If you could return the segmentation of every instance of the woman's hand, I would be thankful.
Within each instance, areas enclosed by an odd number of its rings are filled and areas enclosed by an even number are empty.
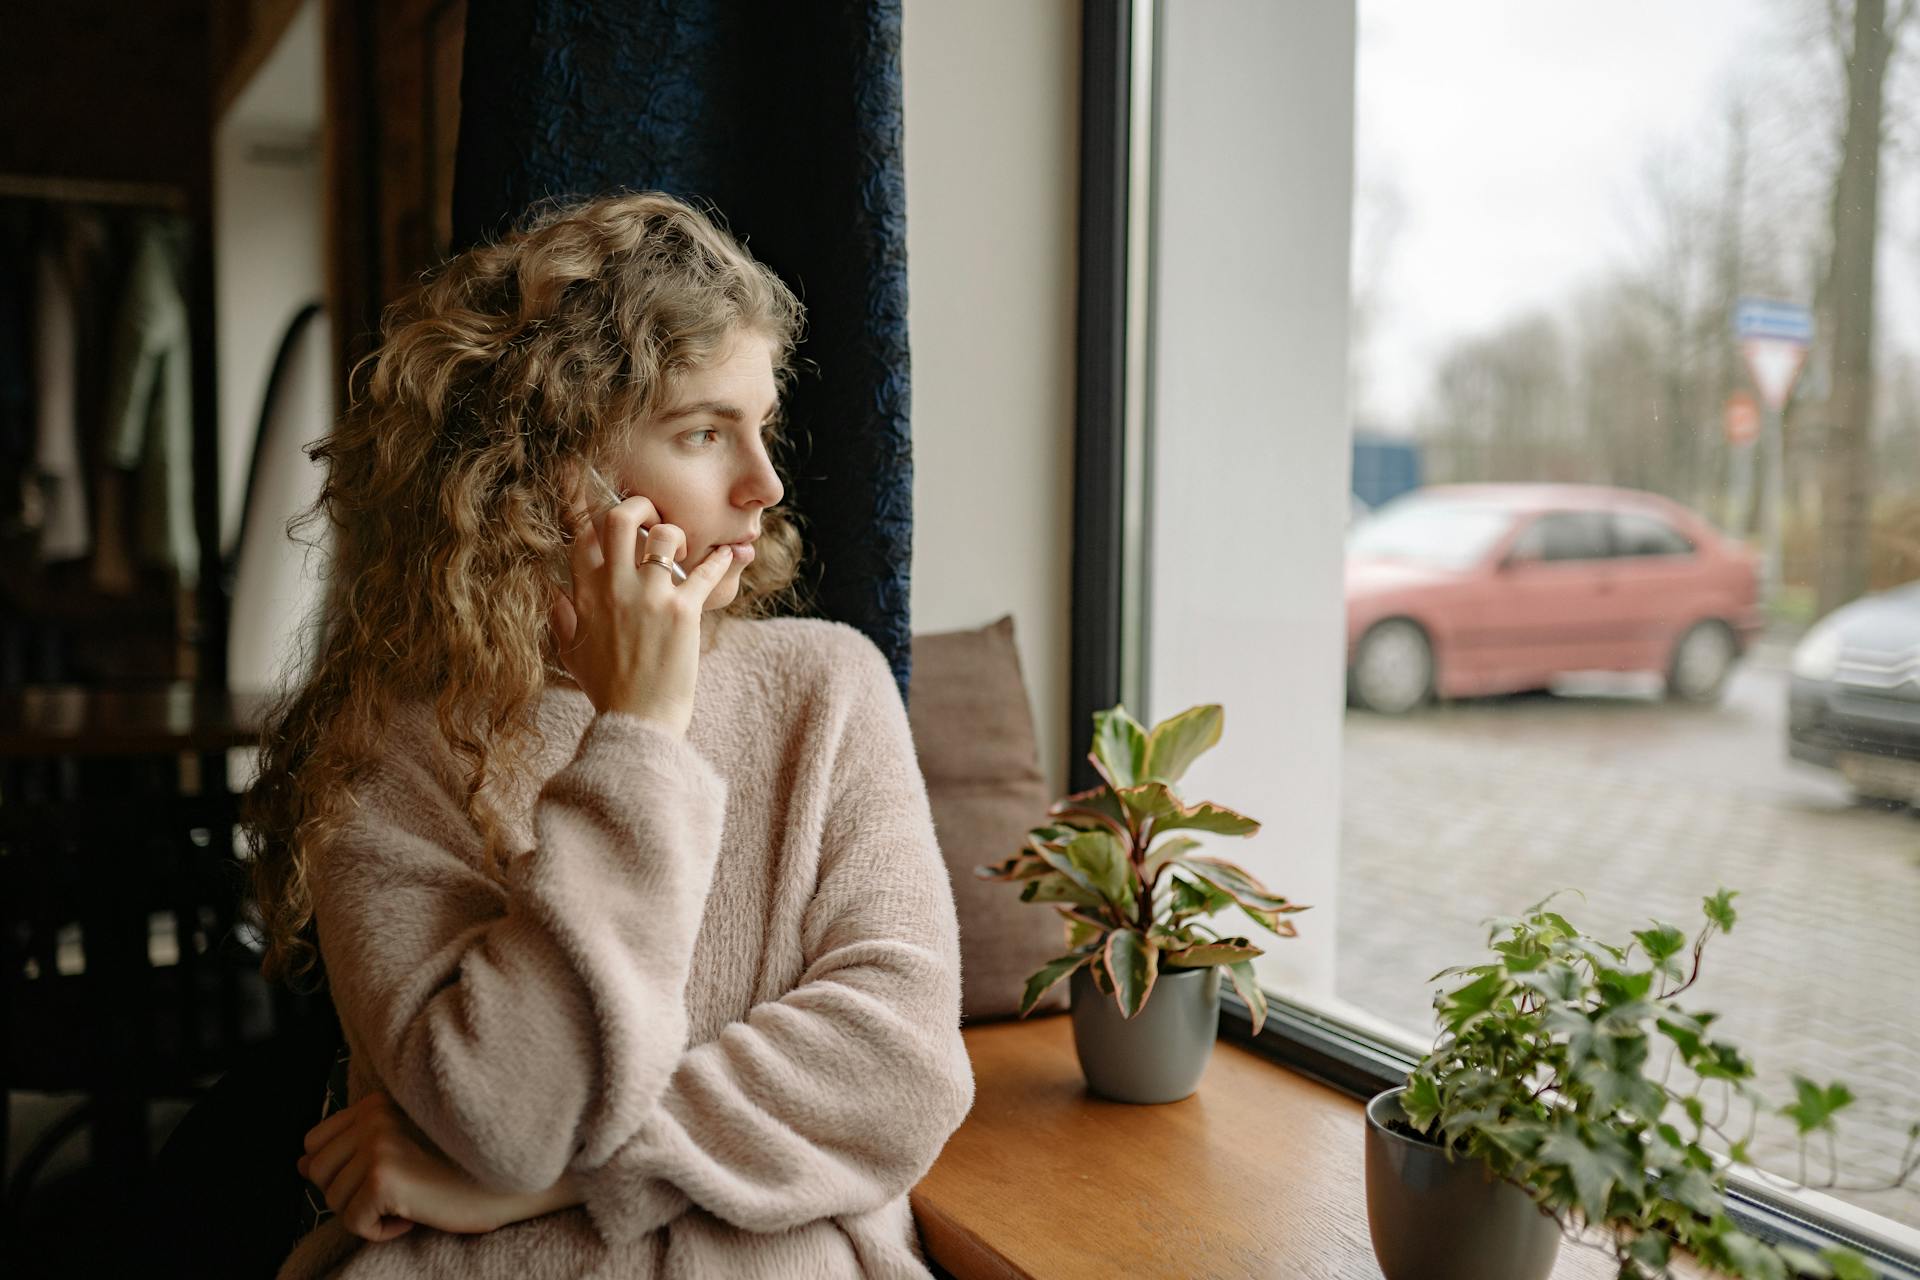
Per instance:
[[[567,1178],[546,1193],[523,1195],[488,1191],[445,1157],[384,1093],[371,1093],[309,1130],[304,1145],[307,1153],[296,1162],[299,1172],[323,1192],[326,1201],[351,1233],[371,1241],[392,1240],[418,1224],[453,1233],[478,1234],[580,1202]]]
[[[618,711],[649,718],[676,736],[684,736],[692,716],[702,618],[707,600],[731,566],[732,550],[724,546],[711,553],[678,585],[663,566],[639,563],[642,555],[659,555],[677,561],[685,554],[685,535],[678,527],[660,522],[652,502],[636,495],[589,521],[578,501],[573,510],[575,537],[569,549],[572,597],[556,590],[551,613],[560,660],[599,712]]]

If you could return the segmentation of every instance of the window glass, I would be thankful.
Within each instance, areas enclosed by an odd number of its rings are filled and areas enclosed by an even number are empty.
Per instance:
[[[1752,1055],[1769,1101],[1792,1102],[1794,1075],[1849,1084],[1857,1098],[1832,1135],[1843,1179],[1827,1194],[1920,1228],[1920,1184],[1890,1193],[1855,1190],[1897,1173],[1920,1082],[1920,682],[1848,664],[1847,653],[1920,651],[1920,537],[1920,67],[1920,15],[1887,24],[1888,58],[1870,68],[1851,56],[1854,2],[1753,4],[1749,0],[1357,1],[1349,384],[1354,496],[1379,511],[1347,540],[1345,679],[1333,989],[1338,1000],[1432,1042],[1432,973],[1480,959],[1485,921],[1565,889],[1564,915],[1614,943],[1656,918],[1696,933],[1704,895],[1737,889],[1738,926],[1710,943],[1686,1007],[1718,1011],[1715,1033]],[[1377,567],[1362,552],[1457,565],[1486,543],[1501,490],[1586,484],[1661,495],[1719,534],[1698,546],[1654,513],[1548,512],[1516,537],[1515,553],[1545,561],[1688,555],[1687,574],[1433,575]],[[1791,1125],[1762,1116],[1750,1150],[1765,1169],[1827,1181],[1824,1150],[1802,1163]],[[1877,171],[1878,203],[1848,198],[1849,154]],[[1451,485],[1474,485],[1479,507],[1420,504]]]
[[[1565,561],[1586,561],[1606,558],[1610,552],[1606,519],[1599,513],[1577,512],[1548,512],[1533,520],[1516,538],[1512,554],[1514,560]]]
[[[1612,532],[1615,554],[1623,557],[1688,555],[1694,550],[1693,545],[1686,537],[1664,520],[1645,514],[1624,512],[1613,515]]]

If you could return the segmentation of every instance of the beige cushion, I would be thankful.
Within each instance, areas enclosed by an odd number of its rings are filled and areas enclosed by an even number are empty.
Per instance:
[[[1038,763],[1032,716],[1014,642],[1013,620],[1009,615],[980,629],[913,636],[909,707],[912,729],[958,911],[961,947],[964,1021],[974,1023],[1016,1015],[1026,976],[1065,950],[1064,924],[1048,906],[1020,902],[1018,885],[978,879],[974,867],[1003,860],[1018,851],[1027,830],[1044,822],[1051,797]],[[1065,1009],[1068,986],[1063,981],[1034,1012]]]

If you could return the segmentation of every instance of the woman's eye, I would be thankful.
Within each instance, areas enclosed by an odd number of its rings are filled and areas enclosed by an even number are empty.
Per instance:
[[[699,430],[689,434],[688,438],[692,440],[698,437],[705,436],[718,437],[719,433],[717,429],[709,428]]]

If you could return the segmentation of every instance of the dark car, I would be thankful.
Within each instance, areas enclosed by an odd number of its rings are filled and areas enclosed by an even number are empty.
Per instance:
[[[1858,795],[1920,804],[1920,581],[1844,605],[1815,626],[1794,650],[1789,701],[1789,750],[1793,758],[1839,771]]]

